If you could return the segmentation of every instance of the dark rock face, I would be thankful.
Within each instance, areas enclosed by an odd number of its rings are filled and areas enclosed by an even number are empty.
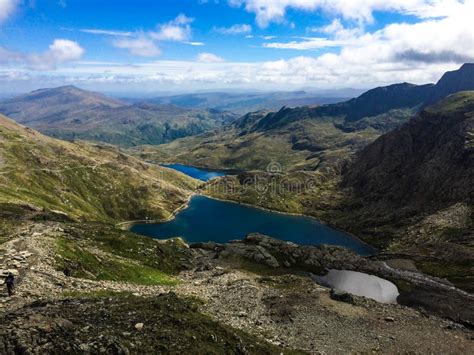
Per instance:
[[[342,291],[334,289],[331,289],[330,294],[331,299],[347,303],[354,303],[354,299],[353,296],[349,293]]]
[[[357,158],[348,168],[344,175],[344,186],[353,188],[356,194],[366,201],[380,201],[393,206],[413,206],[419,209],[437,209],[459,202],[474,203],[474,146],[471,141],[474,130],[474,117],[465,106],[463,110],[447,113],[443,113],[424,111],[399,129],[384,135],[361,151]],[[471,98],[474,103],[474,95]]]
[[[383,87],[376,88],[368,91],[357,98],[348,102],[346,121],[356,121],[366,117],[375,116],[395,108],[403,108],[414,107],[427,100],[431,94],[433,89],[433,84],[421,85],[417,85],[406,83],[401,83]]]
[[[425,105],[428,105],[436,102],[446,97],[451,94],[462,91],[474,90],[474,63],[465,63],[460,69],[448,72],[445,73],[435,86],[431,96],[426,100]]]
[[[264,265],[271,268],[277,268],[281,267],[292,268],[319,274],[324,273],[326,269],[333,268],[338,269],[361,270],[371,272],[375,272],[381,268],[381,263],[368,260],[358,255],[347,249],[341,247],[321,245],[315,246],[298,245],[294,243],[271,238],[257,233],[247,235],[244,240],[226,244],[206,243],[200,243],[191,245],[191,247],[213,251],[217,253],[217,257],[225,258],[231,256],[238,256],[253,262]]]

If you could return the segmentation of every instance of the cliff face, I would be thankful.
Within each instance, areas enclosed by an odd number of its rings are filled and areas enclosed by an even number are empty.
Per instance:
[[[462,91],[470,90],[474,90],[474,63],[467,63],[462,65],[460,69],[448,72],[446,72],[436,84],[432,93],[428,100],[426,100],[425,105],[429,105],[434,103],[442,99],[451,94]]]
[[[344,174],[344,186],[353,188],[356,195],[367,201],[381,201],[391,206],[398,207],[410,205],[422,210],[443,208],[458,202],[474,203],[474,113],[474,92],[457,94],[426,110],[400,128],[382,136],[362,150]]]

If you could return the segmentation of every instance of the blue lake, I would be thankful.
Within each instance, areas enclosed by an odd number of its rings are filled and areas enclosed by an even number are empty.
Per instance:
[[[327,244],[344,246],[362,255],[373,254],[375,250],[348,234],[338,231],[320,223],[314,218],[277,213],[229,202],[220,201],[202,196],[194,196],[189,203],[189,207],[179,212],[173,220],[164,223],[154,224],[137,224],[132,226],[131,230],[136,233],[160,239],[167,239],[173,237],[180,236],[189,243],[212,241],[220,243],[224,243],[234,239],[243,239],[248,233],[257,232],[276,238],[301,244],[312,245]]]
[[[221,171],[215,171],[202,169],[190,166],[183,165],[179,164],[161,164],[162,166],[174,169],[192,177],[203,181],[207,181],[213,178],[226,175],[226,173]]]

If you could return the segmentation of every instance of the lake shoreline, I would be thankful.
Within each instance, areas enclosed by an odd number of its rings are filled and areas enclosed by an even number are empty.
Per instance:
[[[239,202],[232,200],[228,200],[207,195],[200,193],[196,194],[202,196],[212,199],[224,202],[229,202],[240,205],[251,207],[269,212],[285,215],[304,217],[312,219],[323,225],[342,233],[346,234],[350,236],[354,239],[369,247],[373,249],[375,253],[370,255],[376,255],[380,252],[376,247],[367,242],[362,239],[351,233],[341,229],[331,224],[321,220],[314,216],[301,213],[287,212],[270,209],[262,206],[253,205],[249,203]]]
[[[174,210],[169,217],[160,219],[126,221],[118,223],[117,226],[125,230],[130,231],[133,226],[137,224],[159,224],[168,222],[174,219],[182,211],[189,207],[189,203],[194,196],[201,196],[215,200],[258,209],[268,212],[280,214],[282,215],[303,217],[312,219],[322,225],[349,236],[353,239],[364,245],[372,250],[372,253],[366,256],[373,256],[379,254],[379,249],[352,233],[339,228],[314,216],[301,213],[282,211],[276,210],[261,206],[254,205],[249,203],[232,200],[228,199],[220,198],[205,194],[198,188],[196,191],[190,194],[185,203]],[[195,165],[190,165],[179,163],[164,163],[150,162],[153,164],[169,169],[180,172],[188,176],[188,174],[168,166],[164,166],[163,164],[168,165],[180,165],[205,170],[212,172],[226,172],[232,175],[231,171],[237,172],[231,169],[216,169],[204,167],[200,167]]]

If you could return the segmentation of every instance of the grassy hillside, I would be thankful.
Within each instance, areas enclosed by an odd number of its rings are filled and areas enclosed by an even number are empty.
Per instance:
[[[0,202],[25,203],[66,213],[73,218],[109,220],[127,220],[149,218],[167,218],[177,208],[185,202],[197,184],[193,179],[167,169],[148,165],[134,158],[123,154],[114,147],[88,144],[84,142],[70,143],[47,137],[30,129],[18,125],[4,116],[0,116]]]
[[[228,168],[244,170],[266,170],[269,164],[278,164],[284,171],[304,169],[311,170],[330,166],[348,157],[354,152],[377,138],[382,132],[368,125],[359,130],[343,130],[337,126],[343,123],[342,119],[313,119],[307,115],[309,108],[299,108],[296,113],[299,119],[287,124],[266,129],[251,129],[237,125],[240,120],[234,125],[223,130],[177,140],[170,143],[156,147],[148,146],[137,147],[132,150],[133,154],[149,160],[176,162],[193,165],[214,168]],[[262,115],[255,124],[261,123],[266,116]]]

